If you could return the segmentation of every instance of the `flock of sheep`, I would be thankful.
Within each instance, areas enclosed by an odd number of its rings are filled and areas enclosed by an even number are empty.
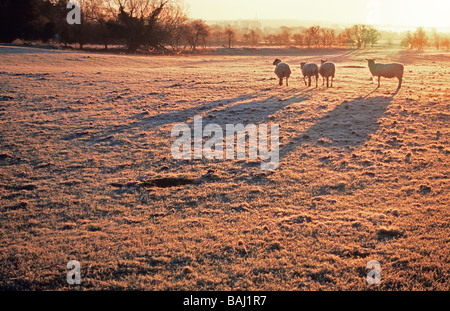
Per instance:
[[[328,84],[331,77],[331,88],[333,85],[333,80],[335,76],[336,67],[333,63],[326,60],[321,60],[321,64],[320,67],[313,63],[303,62],[300,64],[305,84],[310,87],[311,83],[312,77],[316,77],[316,89],[318,86],[319,73],[322,77],[324,86],[326,79],[327,89],[330,85]],[[390,78],[396,77],[399,81],[397,89],[400,89],[402,83],[404,68],[402,64],[397,63],[387,64],[375,63],[375,59],[367,59],[369,69],[373,77],[378,77],[378,87],[380,87],[380,83],[381,77]],[[275,73],[279,79],[279,86],[283,85],[283,79],[286,79],[286,85],[288,85],[288,81],[291,75],[291,70],[289,65],[277,58],[273,63],[275,66]],[[308,78],[308,82],[307,84],[306,78]]]

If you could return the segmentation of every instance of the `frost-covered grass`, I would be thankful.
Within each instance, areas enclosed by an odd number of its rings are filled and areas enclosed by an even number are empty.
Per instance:
[[[70,289],[66,282],[67,262],[74,259],[81,263],[82,289],[214,290],[449,290],[449,131],[450,57],[448,53],[387,50],[355,51],[330,51],[328,55],[194,56],[160,57],[89,54],[0,46],[0,289]],[[194,115],[201,115],[205,123],[280,124],[280,168],[264,173],[256,160],[173,160],[171,154],[171,129],[177,122],[192,123]],[[306,88],[301,78],[300,61],[319,62],[322,57],[337,64],[334,88]],[[370,56],[385,61],[403,62],[406,66],[402,90],[395,94],[397,80],[383,79],[379,90],[372,82],[365,58]],[[278,87],[272,61],[279,56],[293,69],[289,86]],[[143,182],[158,177],[184,177],[197,182],[177,187],[162,188],[146,186]],[[371,286],[366,283],[366,263],[377,259],[381,265],[381,286]]]

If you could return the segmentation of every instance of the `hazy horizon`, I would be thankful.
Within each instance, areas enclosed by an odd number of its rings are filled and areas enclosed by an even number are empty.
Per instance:
[[[232,19],[224,20],[205,20],[206,23],[210,25],[221,24],[229,24],[245,22],[252,23],[259,23],[261,28],[264,29],[265,27],[272,28],[278,28],[283,26],[291,28],[304,27],[306,28],[311,26],[318,25],[325,28],[341,28],[343,29],[357,23],[345,23],[331,22],[323,20],[319,20],[281,19],[237,19],[231,20]],[[442,27],[440,28],[436,27],[414,26],[401,26],[387,25],[369,24],[375,27],[379,30],[384,31],[396,32],[400,34],[407,31],[415,31],[419,27],[423,27],[426,31],[430,31],[434,29],[439,32],[446,33],[450,33],[450,27]]]
[[[450,10],[450,3],[443,0],[428,0],[425,5],[421,0],[347,0],[343,1],[323,0],[320,5],[304,1],[282,0],[277,1],[277,6],[281,9],[274,9],[272,1],[266,0],[247,0],[243,1],[231,0],[227,1],[209,0],[185,0],[190,17],[203,19],[209,22],[219,22],[246,20],[265,22],[272,21],[276,22],[286,21],[286,23],[298,21],[300,26],[311,23],[318,23],[331,25],[370,24],[387,30],[398,31],[411,30],[421,26],[427,29],[435,28],[439,31],[450,32],[450,20],[446,16]]]

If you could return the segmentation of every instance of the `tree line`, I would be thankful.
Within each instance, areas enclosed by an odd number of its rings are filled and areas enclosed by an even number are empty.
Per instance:
[[[0,5],[0,42],[11,42],[17,39],[29,40],[56,41],[65,45],[78,43],[81,49],[87,44],[102,44],[106,50],[110,45],[126,45],[129,52],[134,52],[143,47],[147,49],[167,51],[171,49],[175,51],[188,48],[195,51],[198,47],[207,43],[207,39],[210,35],[209,28],[203,20],[190,20],[178,0],[77,0],[81,13],[81,24],[68,24],[67,15],[71,10],[67,8],[68,0],[1,0]]]
[[[402,47],[413,49],[423,49],[429,46],[434,46],[438,51],[442,48],[446,48],[446,50],[450,50],[450,37],[443,34],[439,33],[435,30],[432,30],[431,33],[427,34],[423,27],[418,27],[415,32],[408,31],[402,41],[401,44]]]
[[[316,47],[347,46],[358,48],[365,48],[369,46],[373,47],[379,40],[382,34],[372,26],[360,24],[357,24],[338,32],[334,29],[326,28],[316,25],[293,33],[286,27],[282,27],[281,32],[277,34],[271,34],[264,37],[265,44],[281,44],[285,45],[289,44],[293,44],[297,46]]]
[[[262,30],[258,22],[227,23],[208,25],[202,20],[193,20],[189,18],[181,2],[177,0],[78,0],[81,11],[81,24],[70,25],[66,18],[69,11],[67,7],[68,0],[1,0],[0,5],[0,42],[11,42],[17,39],[30,40],[55,41],[66,46],[76,42],[82,50],[87,44],[102,45],[106,50],[112,45],[125,45],[130,53],[142,48],[149,50],[176,53],[187,50],[196,51],[199,47],[214,46],[222,46],[230,48],[237,45],[258,46],[295,46],[311,48],[326,47],[350,47],[358,49],[372,47],[378,43],[381,37],[381,32],[369,25],[358,24],[344,29],[335,29],[318,26],[290,28],[282,26],[275,31],[266,29]],[[438,49],[449,46],[449,39],[434,31],[430,39],[421,27],[415,33],[408,32],[402,42],[402,46],[412,48],[423,48],[433,42]]]

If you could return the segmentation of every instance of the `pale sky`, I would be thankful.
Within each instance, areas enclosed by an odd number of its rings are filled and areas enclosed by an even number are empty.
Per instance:
[[[442,28],[450,28],[450,0],[188,0],[183,0],[188,8],[189,16],[193,18],[199,18],[207,20],[229,20],[244,19],[248,20],[279,19],[288,19],[322,21],[327,21],[331,23],[363,23],[367,24],[415,27],[420,26]]]

